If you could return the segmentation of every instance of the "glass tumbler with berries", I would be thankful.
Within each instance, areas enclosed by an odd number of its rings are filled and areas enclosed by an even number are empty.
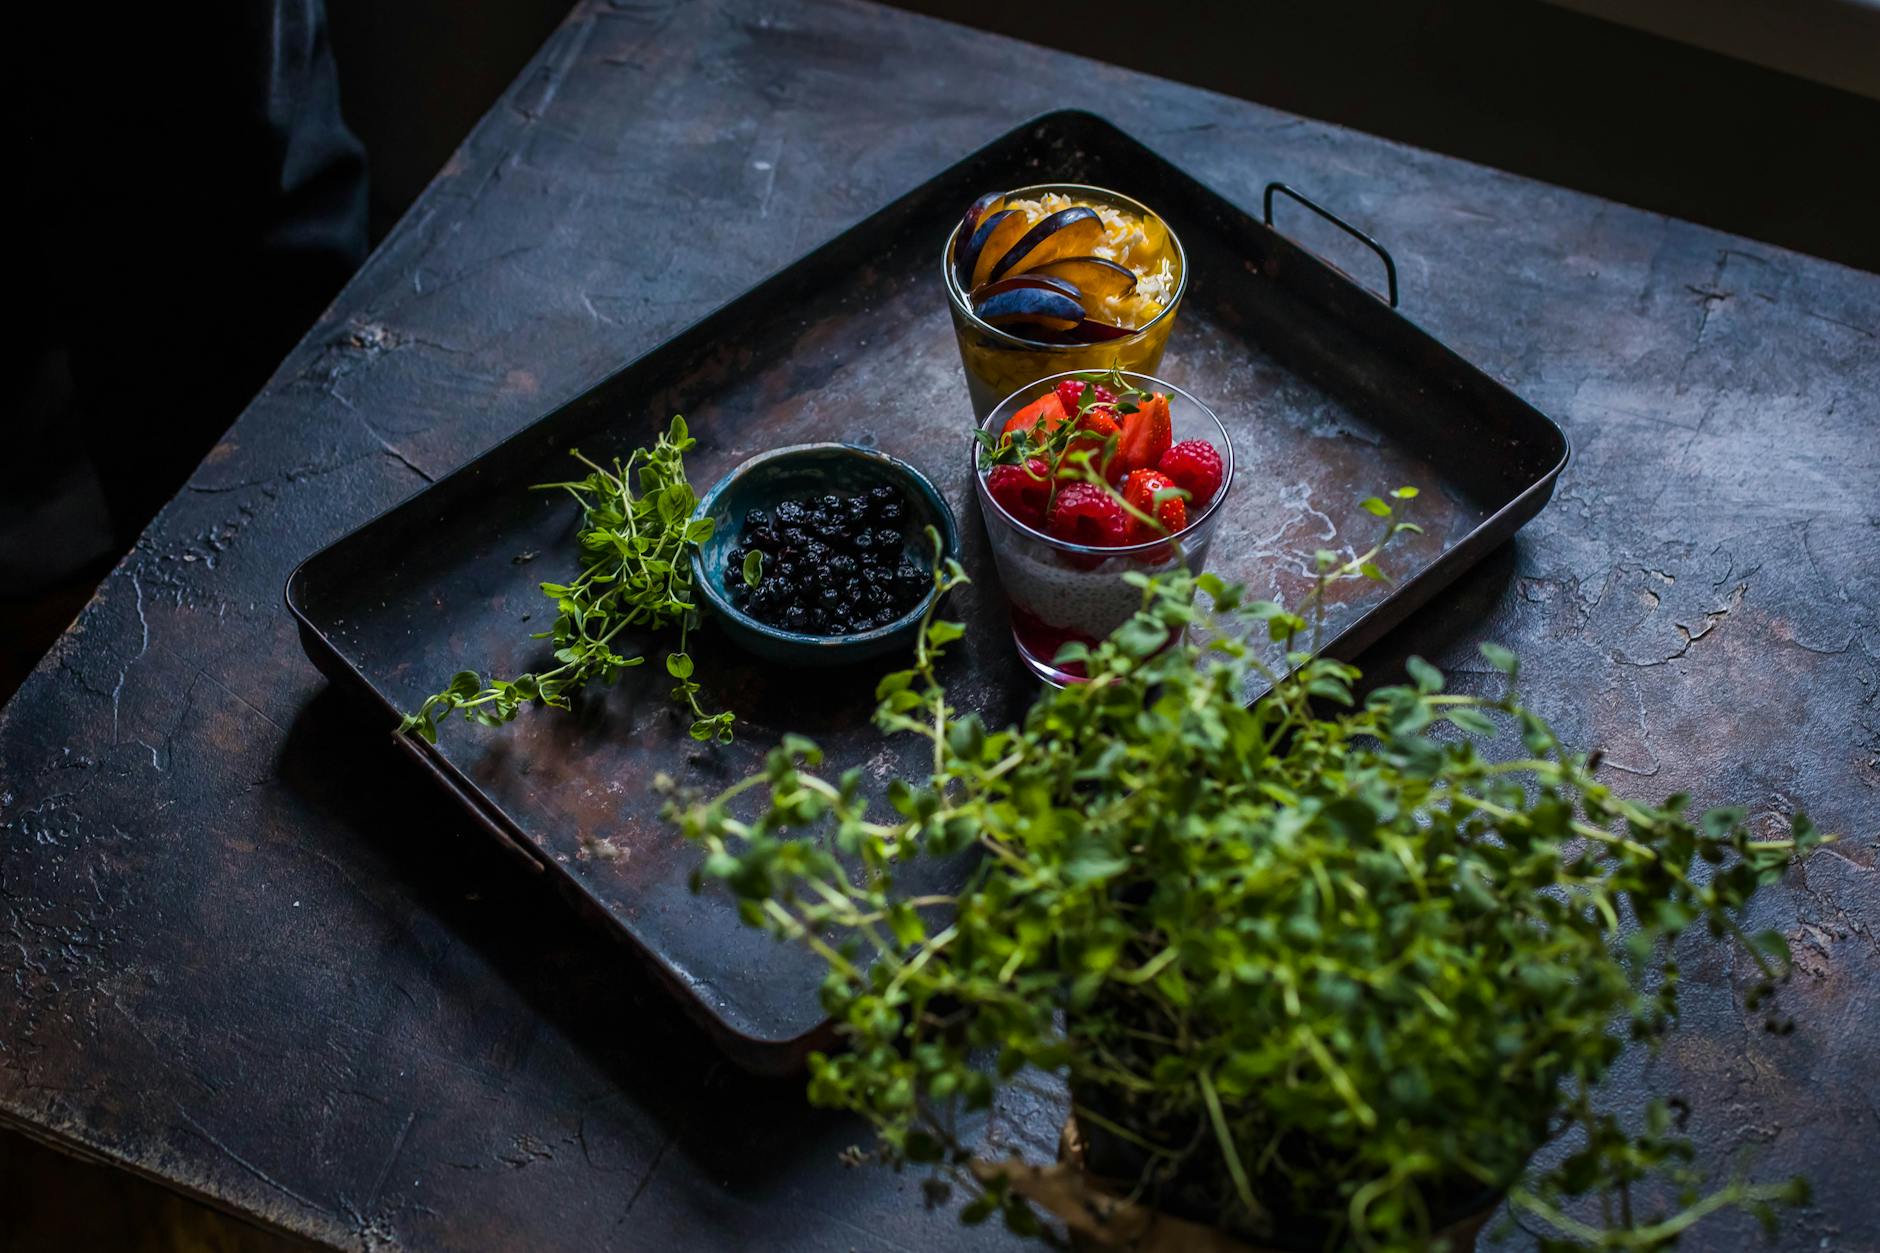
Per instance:
[[[1181,389],[1148,375],[1115,370],[1059,374],[1026,386],[996,405],[976,435],[974,475],[993,554],[1009,605],[1014,643],[1028,669],[1058,686],[1085,678],[1081,662],[1057,657],[1068,644],[1094,645],[1128,619],[1140,605],[1142,592],[1123,577],[1132,571],[1153,574],[1181,567],[1201,571],[1234,480],[1234,455],[1226,429],[1209,407]]]

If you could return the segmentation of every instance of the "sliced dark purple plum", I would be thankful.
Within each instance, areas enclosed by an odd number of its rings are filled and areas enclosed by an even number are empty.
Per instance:
[[[985,245],[994,230],[1007,221],[1025,222],[1024,215],[1016,210],[1004,209],[987,214],[980,222],[959,252],[956,264],[956,276],[961,287],[969,291],[974,287],[973,274]]]
[[[1084,206],[1074,206],[1046,216],[1017,239],[990,266],[983,255],[977,259],[975,267],[975,284],[1010,274],[1017,274],[1070,257],[1087,255],[1105,239],[1105,229],[1096,211]]]
[[[957,262],[966,244],[986,215],[1001,206],[1005,198],[1005,193],[994,192],[981,196],[967,209],[955,237],[954,256]]]
[[[976,290],[997,276],[991,273],[994,263],[1007,253],[1014,244],[1028,232],[1028,220],[1022,212],[1003,210],[990,216],[981,223],[981,230],[989,228],[975,255],[969,287]]]
[[[1068,330],[1083,322],[1083,309],[1078,301],[1048,288],[1031,287],[1006,290],[975,303],[974,312],[982,320],[994,326],[1029,324],[1060,331]]]
[[[1069,337],[1076,342],[1098,342],[1122,338],[1134,334],[1137,330],[1095,320],[1083,319],[1068,332]]]
[[[1042,275],[1027,274],[998,280],[973,290],[971,297],[974,302],[1005,291],[1027,288],[1038,288],[1056,291],[1082,302],[1082,294],[1074,284],[1066,280]]]
[[[1102,300],[1127,294],[1135,288],[1138,279],[1133,271],[1115,262],[1097,256],[1075,256],[1031,267],[1025,272],[1029,275],[1042,275],[1060,278],[1072,283],[1094,300]]]

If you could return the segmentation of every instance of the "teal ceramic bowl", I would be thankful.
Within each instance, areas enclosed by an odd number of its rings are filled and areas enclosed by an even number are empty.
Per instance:
[[[910,511],[903,554],[924,567],[934,562],[925,528],[932,525],[940,534],[946,556],[957,561],[961,547],[953,513],[930,481],[911,465],[878,451],[837,442],[780,447],[748,460],[721,479],[700,502],[694,516],[714,519],[714,536],[696,549],[692,560],[697,585],[725,634],[759,657],[795,666],[829,666],[858,662],[912,648],[923,615],[934,600],[933,592],[897,620],[865,632],[830,636],[790,631],[761,621],[731,603],[727,580],[742,577],[741,571],[729,569],[729,555],[737,545],[745,514],[752,509],[770,510],[783,501],[810,495],[851,494],[885,484],[903,493]]]

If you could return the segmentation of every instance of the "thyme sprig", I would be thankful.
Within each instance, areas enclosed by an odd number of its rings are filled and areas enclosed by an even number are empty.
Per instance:
[[[505,725],[530,701],[567,710],[572,693],[593,682],[612,684],[623,670],[643,664],[645,656],[622,651],[616,641],[628,629],[679,629],[678,645],[665,658],[667,672],[676,682],[670,695],[691,713],[690,736],[699,741],[730,742],[735,718],[731,712],[707,713],[701,706],[687,643],[700,615],[694,597],[691,549],[712,537],[714,521],[692,517],[698,499],[685,473],[683,454],[696,445],[682,417],[676,416],[656,443],[606,467],[571,449],[571,454],[591,471],[582,479],[536,485],[534,489],[566,491],[582,510],[576,538],[581,568],[567,583],[543,582],[540,590],[557,605],[553,627],[531,637],[553,641],[556,667],[505,679],[464,670],[402,720],[397,730],[436,743],[437,724],[454,712],[485,726]]]
[[[963,1216],[1049,1237],[1016,1165],[981,1161],[960,1123],[1029,1068],[1065,1077],[1082,1130],[1134,1153],[1135,1195],[1262,1242],[1276,1233],[1377,1253],[1425,1253],[1441,1246],[1442,1225],[1501,1193],[1542,1228],[1545,1249],[1663,1250],[1716,1210],[1740,1206],[1773,1223],[1773,1206],[1805,1198],[1805,1185],[1731,1178],[1705,1192],[1672,1101],[1653,1101],[1636,1131],[1597,1099],[1627,1035],[1655,1046],[1678,1018],[1677,940],[1695,927],[1744,950],[1760,975],[1749,1002],[1757,1006],[1789,968],[1780,935],[1746,936],[1737,920],[1753,893],[1824,838],[1799,814],[1785,839],[1758,838],[1737,808],[1691,816],[1687,796],[1652,805],[1616,795],[1518,696],[1516,659],[1495,644],[1480,650],[1504,681],[1497,696],[1450,692],[1436,667],[1413,659],[1408,682],[1358,695],[1358,670],[1316,653],[1316,609],[1253,601],[1216,575],[1135,576],[1142,608],[1104,644],[1059,653],[1085,664],[1090,681],[1043,694],[1021,723],[996,731],[949,702],[936,662],[962,628],[930,616],[914,666],[880,681],[878,726],[931,742],[930,772],[889,784],[885,807],[866,796],[860,769],[825,779],[815,744],[789,736],[757,775],[716,796],[681,800],[671,811],[706,852],[699,879],[727,885],[747,920],[819,952],[829,967],[822,995],[849,1048],[812,1059],[811,1101],[860,1113],[874,1124],[884,1160],[932,1164],[929,1197],[964,1192]],[[910,896],[895,886],[905,860],[970,851],[982,856],[957,894]],[[1382,577],[1374,547],[1343,561],[1322,553],[1314,598],[1341,580]],[[1560,1136],[1567,1153],[1555,1166],[1529,1168],[1537,1148]],[[1485,742],[1505,736],[1520,742],[1514,758],[1487,756]],[[1257,676],[1272,694],[1249,707],[1240,695]],[[1284,665],[1261,660],[1268,642],[1283,647]],[[1399,528],[1390,503],[1365,506]]]

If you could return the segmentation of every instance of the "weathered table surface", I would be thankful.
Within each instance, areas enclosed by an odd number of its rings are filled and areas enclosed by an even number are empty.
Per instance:
[[[341,1247],[947,1249],[1001,1244],[921,1209],[918,1181],[837,1161],[862,1128],[804,1107],[798,1085],[732,1073],[636,969],[457,821],[305,663],[279,595],[293,563],[1026,116],[1072,103],[1102,110],[1246,206],[1272,177],[1295,182],[1370,227],[1396,250],[1408,313],[1568,426],[1577,454],[1546,514],[1390,643],[1474,672],[1474,641],[1499,637],[1524,653],[1530,699],[1606,760],[1625,789],[1745,803],[1773,824],[1800,805],[1849,837],[1765,895],[1752,922],[1786,932],[1799,954],[1791,1038],[1763,1035],[1729,948],[1694,941],[1685,954],[1687,1022],[1660,1058],[1629,1065],[1613,1101],[1635,1107],[1642,1084],[1692,1100],[1692,1131],[1719,1170],[1750,1148],[1766,1174],[1807,1173],[1819,1200],[1787,1222],[1781,1249],[1879,1248],[1880,829],[1880,278],[1142,76],[846,0],[713,3],[582,4],[107,582],[0,719],[0,1118],[61,1146],[100,1156],[236,1211]],[[1050,1109],[1010,1110],[1006,1136],[1048,1142]],[[1702,1247],[1747,1244],[1747,1227],[1725,1223]]]

